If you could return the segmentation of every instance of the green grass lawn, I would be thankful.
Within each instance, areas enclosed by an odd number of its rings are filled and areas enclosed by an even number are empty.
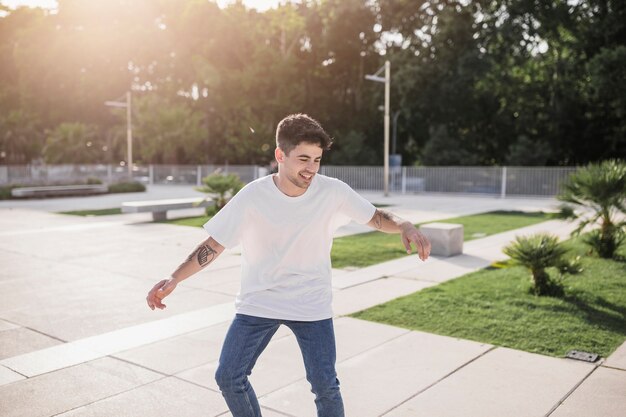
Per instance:
[[[605,358],[626,340],[626,261],[606,260],[594,257],[582,256],[583,272],[563,279],[564,298],[538,297],[529,294],[530,276],[528,271],[521,267],[482,270],[357,313],[353,317],[389,324],[406,328],[478,341],[553,356],[562,356],[573,349],[597,353]],[[567,242],[573,253],[584,254],[587,249],[578,240]],[[626,249],[622,249],[622,256],[626,255]],[[555,276],[557,271],[551,271],[551,275]]]
[[[170,219],[163,221],[158,222],[163,223],[179,225],[195,227],[201,227],[212,217],[206,216],[197,216],[195,217],[187,217],[174,219]]]
[[[111,209],[89,210],[67,211],[63,212],[59,212],[59,214],[75,215],[82,216],[93,216],[112,215],[116,215],[122,213],[120,208],[109,208]]]
[[[407,255],[398,235],[389,234],[374,231],[366,233],[338,238],[334,240],[331,256],[333,268],[364,267],[405,256]],[[478,214],[447,219],[442,221],[448,223],[456,223],[464,225],[464,241],[466,241],[531,225],[551,219],[551,215],[540,212],[529,213],[512,211],[510,212],[500,211]]]

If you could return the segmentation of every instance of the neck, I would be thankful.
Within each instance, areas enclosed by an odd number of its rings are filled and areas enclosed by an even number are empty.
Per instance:
[[[296,186],[287,179],[284,175],[282,176],[280,175],[280,171],[272,176],[273,181],[279,190],[284,194],[290,197],[296,197],[300,196],[306,192],[306,189],[301,188]]]

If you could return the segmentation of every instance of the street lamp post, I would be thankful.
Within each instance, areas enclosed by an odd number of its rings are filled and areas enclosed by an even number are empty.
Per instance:
[[[125,95],[126,101],[106,101],[105,104],[106,106],[115,107],[126,108],[127,128],[127,155],[128,175],[130,180],[132,180],[132,168],[133,164],[132,145],[132,134],[131,111],[131,93],[129,90]]]
[[[391,154],[396,154],[397,134],[397,122],[401,112],[400,110],[396,110],[394,113],[392,127],[393,125],[392,134],[392,141]]]
[[[390,110],[390,61],[387,60],[384,65],[374,75],[366,75],[365,78],[370,81],[381,82],[385,84],[385,97],[384,120],[384,195],[388,197],[389,191],[389,138],[390,116],[389,114]],[[379,76],[383,69],[385,74],[384,78]]]

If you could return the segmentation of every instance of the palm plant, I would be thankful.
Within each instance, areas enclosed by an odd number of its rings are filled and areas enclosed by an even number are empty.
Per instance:
[[[612,258],[624,239],[624,230],[626,222],[617,218],[626,213],[625,201],[626,197],[626,162],[619,160],[609,160],[598,163],[592,163],[570,175],[561,194],[557,197],[562,201],[588,209],[580,212],[572,212],[572,217],[580,221],[578,227],[572,234],[578,234],[589,225],[600,223],[600,228],[589,235],[586,240],[598,253],[601,258]]]
[[[223,208],[227,203],[244,185],[236,174],[223,174],[217,171],[202,179],[204,187],[197,187],[196,190],[207,193],[208,197],[204,200],[213,199],[215,203],[213,207],[207,207],[206,211],[208,215],[213,215]]]
[[[552,295],[556,286],[551,280],[545,268],[561,265],[562,256],[568,251],[564,247],[559,244],[557,237],[547,234],[536,234],[528,237],[518,236],[513,242],[503,249],[503,252],[512,259],[516,263],[524,266],[530,269],[533,283],[532,290],[535,295]]]

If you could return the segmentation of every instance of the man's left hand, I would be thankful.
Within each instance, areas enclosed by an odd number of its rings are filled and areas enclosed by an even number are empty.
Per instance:
[[[424,262],[429,257],[431,249],[431,245],[428,239],[413,225],[408,222],[403,224],[401,230],[401,239],[409,255],[413,252],[412,245],[415,245],[417,251],[420,259]]]

